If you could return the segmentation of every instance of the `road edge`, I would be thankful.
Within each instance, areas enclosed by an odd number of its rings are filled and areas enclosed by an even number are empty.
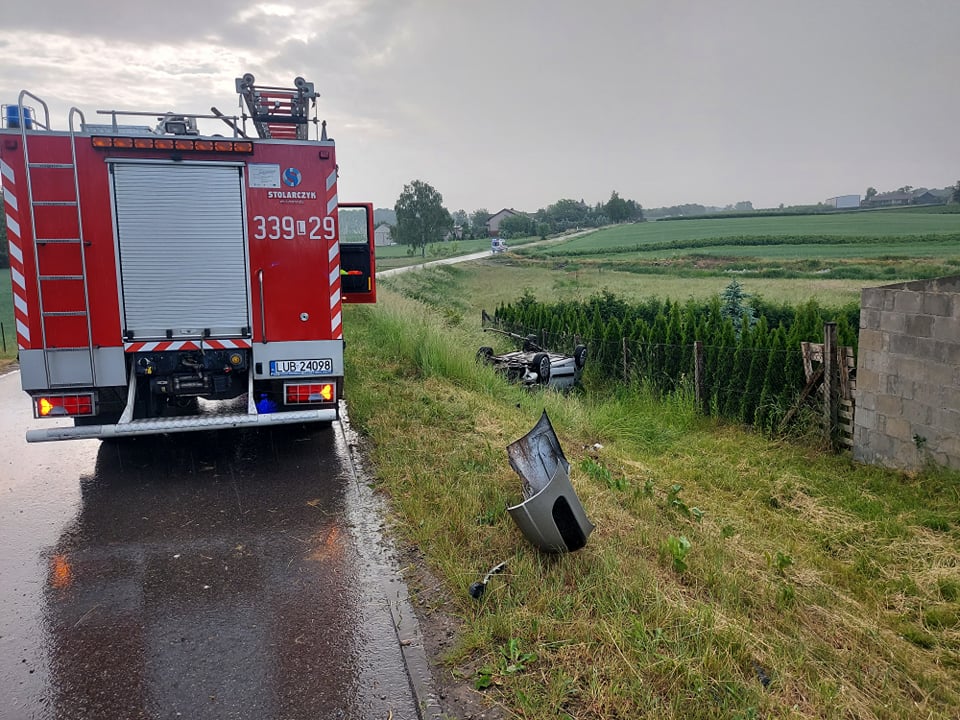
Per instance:
[[[396,556],[391,549],[381,554],[381,559],[392,576],[391,583],[394,589],[387,602],[401,655],[420,720],[442,720],[443,712],[436,692],[424,641],[417,616],[412,605],[406,582],[400,571]],[[380,518],[385,517],[381,499],[377,497],[357,467],[362,465],[358,453],[360,445],[355,432],[349,426],[349,420],[345,409],[341,407],[341,421],[337,423],[348,457],[351,476],[355,489],[364,504],[373,504]]]

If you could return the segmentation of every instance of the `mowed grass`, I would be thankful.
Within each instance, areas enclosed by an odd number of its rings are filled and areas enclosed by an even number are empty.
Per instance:
[[[384,288],[378,306],[347,308],[348,398],[352,422],[369,437],[376,483],[392,500],[394,532],[419,552],[441,585],[413,588],[426,613],[439,606],[462,621],[458,639],[439,670],[478,686],[511,717],[532,718],[955,718],[960,702],[960,477],[935,470],[912,476],[853,464],[848,456],[825,453],[812,435],[797,443],[774,441],[699,417],[684,393],[657,401],[638,388],[590,390],[569,396],[522,391],[474,362],[475,347],[486,342],[474,321],[435,303],[445,294],[469,309],[500,289],[473,287],[470,272],[447,274],[442,288],[426,273],[419,303]],[[573,485],[596,529],[583,551],[559,556],[543,555],[525,541],[505,510],[521,500],[520,480],[509,468],[504,447],[531,428],[546,408],[571,464]],[[480,602],[469,597],[466,589],[493,565],[506,559],[507,571],[493,578]],[[517,293],[519,285],[509,266],[501,266],[498,283]]]

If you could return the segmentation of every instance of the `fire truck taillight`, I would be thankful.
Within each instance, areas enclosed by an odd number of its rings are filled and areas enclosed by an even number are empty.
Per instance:
[[[112,148],[154,150],[171,150],[193,152],[207,152],[251,154],[253,150],[253,143],[249,141],[214,140],[207,140],[161,137],[155,138],[120,136],[93,136],[91,140],[93,147],[104,149]]]
[[[94,414],[94,398],[92,393],[84,393],[80,394],[56,395],[43,396],[34,398],[34,410],[36,418],[49,417],[66,417],[89,416]]]
[[[291,383],[284,386],[285,394],[285,403],[289,405],[327,403],[336,401],[335,383]]]

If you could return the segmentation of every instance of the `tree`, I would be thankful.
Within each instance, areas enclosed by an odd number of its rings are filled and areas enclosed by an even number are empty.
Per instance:
[[[951,202],[956,203],[960,203],[960,180],[958,180],[954,187],[953,192],[951,198]]]
[[[400,244],[409,245],[421,251],[421,256],[425,258],[425,250],[427,243],[440,241],[452,227],[453,223],[451,215],[442,205],[443,199],[441,194],[428,183],[418,180],[414,180],[404,188],[394,207],[397,216],[396,239]]]
[[[606,216],[614,223],[620,223],[625,221],[629,215],[629,208],[626,200],[620,197],[617,191],[613,191],[608,201],[603,207]]]
[[[516,238],[530,236],[536,234],[536,224],[534,220],[526,215],[521,214],[507,217],[502,220],[499,227],[500,235],[505,238]]]
[[[738,212],[750,212],[755,211],[751,201],[740,201],[735,204],[733,209]]]
[[[479,208],[470,214],[470,221],[471,231],[474,237],[485,237],[487,233],[486,221],[491,217],[491,213],[485,208]]]
[[[641,204],[633,200],[626,200],[628,216],[627,214],[627,220],[636,221],[644,221],[644,216]]]
[[[585,225],[591,209],[583,202],[570,199],[562,199],[547,207],[545,211],[549,222],[555,230],[566,230],[571,228]]]
[[[452,220],[455,228],[459,227],[461,236],[469,231],[469,218],[465,210],[460,209],[452,213]]]
[[[732,280],[720,295],[722,316],[731,320],[734,326],[737,336],[741,336],[745,319],[748,326],[755,321],[755,313],[753,309],[747,302],[750,297],[737,280]]]
[[[871,186],[866,189],[865,196],[865,201],[868,202],[875,196],[879,193],[875,188]]]

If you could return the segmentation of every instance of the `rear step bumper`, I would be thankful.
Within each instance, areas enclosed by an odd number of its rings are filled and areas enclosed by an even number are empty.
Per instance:
[[[242,413],[232,414],[143,419],[115,424],[48,428],[27,430],[26,437],[27,442],[42,442],[77,439],[106,439],[202,430],[216,430],[236,428],[261,428],[279,425],[316,422],[331,422],[338,419],[336,408],[329,409],[253,414]]]

